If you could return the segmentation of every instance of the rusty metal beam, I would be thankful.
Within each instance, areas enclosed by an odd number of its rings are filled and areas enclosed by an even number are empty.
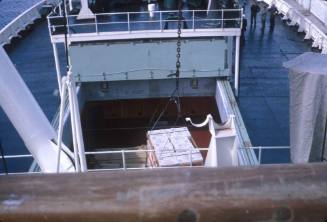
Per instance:
[[[171,222],[252,221],[302,221],[323,222],[327,221],[327,164],[310,164],[306,165],[289,165],[267,166],[251,168],[225,168],[219,169],[199,168],[103,172],[80,174],[6,176],[0,178],[0,222],[18,221],[37,221],[90,221],[94,222],[103,221],[118,222],[141,221]]]

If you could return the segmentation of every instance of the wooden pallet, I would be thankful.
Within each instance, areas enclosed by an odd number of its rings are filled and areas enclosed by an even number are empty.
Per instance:
[[[123,163],[122,154],[120,153],[114,153],[112,154],[88,155],[87,156],[87,160],[88,168],[91,169],[106,169],[123,168]],[[146,167],[147,157],[147,156],[146,152],[139,152],[135,153],[127,153],[123,154],[125,155],[126,168],[141,168]],[[91,150],[95,152],[98,151],[117,151],[126,150],[124,151],[133,150],[142,150],[146,149],[145,146],[137,146],[139,147],[119,148],[112,148]]]

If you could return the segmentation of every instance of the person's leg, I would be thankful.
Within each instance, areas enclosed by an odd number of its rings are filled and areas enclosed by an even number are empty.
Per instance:
[[[253,16],[254,18],[253,13],[251,13],[251,22],[250,22],[252,27],[253,24]]]
[[[270,29],[273,29],[275,24],[275,19],[273,15],[270,17]]]
[[[242,47],[245,43],[245,39],[244,32],[243,30],[241,34],[241,40],[240,38],[241,41],[240,42]]]
[[[185,19],[183,19],[183,27],[181,28],[185,29],[188,29],[187,23]]]

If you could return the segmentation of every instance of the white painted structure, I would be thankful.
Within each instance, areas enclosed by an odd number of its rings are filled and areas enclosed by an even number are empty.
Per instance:
[[[155,5],[156,4],[150,3],[152,4],[148,4],[148,7],[149,15],[152,19],[154,17]]]
[[[60,94],[61,100],[59,112],[58,131],[58,145],[59,149],[62,149],[63,133],[65,122],[67,120],[66,115],[67,107],[66,99],[66,95],[68,95],[68,103],[70,116],[71,126],[71,130],[73,146],[74,152],[73,151],[74,157],[73,156],[76,172],[87,172],[87,167],[85,153],[83,136],[82,132],[81,121],[77,96],[76,84],[70,70],[67,75],[62,78]],[[58,163],[60,162],[61,156],[59,152],[58,157]]]
[[[157,38],[176,38],[177,34],[177,30],[174,28],[165,29],[165,25],[177,22],[168,19],[171,14],[179,12],[177,11],[151,11],[151,13],[154,17],[149,16],[149,12],[146,11],[142,12],[128,12],[106,13],[100,13],[94,14],[94,19],[89,20],[76,23],[78,16],[76,15],[67,15],[67,22],[68,41],[72,42],[118,40],[128,40],[144,38],[146,39]],[[203,18],[196,16],[204,11],[200,10],[183,10],[183,13],[191,15],[191,17],[184,20],[188,23],[188,27],[182,29],[182,37],[206,37],[229,36],[240,36],[241,33],[243,9],[221,9],[219,10],[212,10],[208,13],[220,13],[222,17],[211,17],[209,16]],[[48,26],[52,43],[53,42],[64,42],[64,33],[55,33],[55,31],[63,28],[63,24],[57,24],[53,21],[64,17],[61,15],[50,14],[48,17]],[[233,19],[224,17],[229,11],[239,15]],[[224,24],[228,21],[234,21],[236,25],[233,27],[229,27]],[[98,21],[100,17],[104,21]],[[207,25],[203,23],[212,23]],[[120,28],[116,28],[118,24]]]
[[[21,14],[0,30],[0,46],[10,43],[11,39],[17,36],[18,36],[19,32],[25,29],[28,25],[32,24],[35,19],[41,18],[41,14],[40,12],[42,8],[48,4],[56,4],[61,0],[42,0],[26,10]]]
[[[236,142],[235,146],[237,147],[238,151],[238,157],[239,165],[258,165],[259,163],[257,159],[253,150],[247,148],[252,146],[252,144],[246,130],[241,114],[229,83],[226,79],[225,81],[217,81],[216,86],[216,93],[215,97],[219,112],[220,117],[222,122],[228,122],[230,116],[235,116],[235,124],[234,124],[236,132]]]
[[[127,42],[126,41],[104,42],[95,44],[91,43],[75,43],[70,46],[70,58],[72,69],[76,82],[93,82],[106,81],[139,80],[172,79],[168,75],[175,72],[176,66],[176,39],[164,39],[156,40],[152,39],[151,41],[136,40]],[[180,78],[226,77],[230,75],[231,71],[228,64],[233,63],[225,56],[225,52],[232,53],[228,48],[225,39],[221,38],[194,38],[184,39],[181,44],[181,61],[182,65],[181,69]]]
[[[291,0],[263,0],[271,6],[274,5],[277,9],[279,13],[283,15],[284,20],[290,19],[292,21],[288,24],[292,26],[297,25],[299,26],[298,32],[306,32],[305,39],[312,39],[313,41],[312,47],[316,47],[322,50],[323,55],[327,53],[327,2],[322,0],[297,0],[299,1]]]
[[[290,6],[294,9],[291,9],[292,10],[299,9],[303,11],[304,15],[308,16],[310,12],[311,13],[319,19],[321,23],[327,26],[327,1],[323,0],[265,0],[263,1],[270,5],[274,4],[275,6],[280,5],[284,5],[280,8],[282,11],[289,10],[289,6]],[[298,4],[298,8],[294,3]],[[283,9],[281,9],[281,8],[285,8]]]
[[[237,153],[236,140],[236,136],[235,123],[234,116],[230,116],[227,122],[221,125],[216,123],[213,119],[213,117],[209,114],[206,119],[203,123],[197,124],[193,123],[190,118],[186,118],[186,121],[190,122],[193,126],[198,127],[203,127],[207,125],[209,126],[209,131],[211,135],[211,138],[207,155],[205,163],[205,166],[210,167],[221,167],[234,166],[238,166],[239,164]]]
[[[74,172],[75,170],[74,166],[69,157],[72,156],[71,152],[63,146],[63,151],[60,152],[61,159],[58,166],[56,156],[58,156],[57,135],[55,131],[41,109],[31,93],[21,78],[5,51],[0,46],[0,104],[6,114],[23,140],[26,146],[31,153],[43,172],[52,173],[57,172],[57,167],[59,167],[60,172]]]
[[[79,13],[77,17],[77,19],[81,20],[82,19],[91,19],[95,18],[94,14],[92,12],[89,8],[88,4],[88,0],[81,0],[81,8]]]
[[[238,97],[239,91],[239,85],[240,73],[239,69],[240,63],[240,36],[236,36],[236,41],[235,39],[236,44],[235,49],[235,69],[234,82],[235,96]]]
[[[327,25],[327,1],[323,0],[296,0],[304,9],[309,11],[319,19],[320,21],[326,25]]]
[[[166,29],[166,26],[172,22],[169,18],[170,14],[179,12],[177,11],[152,11],[151,6],[150,17],[148,12],[129,12],[107,13],[95,14],[94,20],[90,20],[86,22],[74,22],[78,19],[76,15],[69,15],[67,21],[68,43],[71,45],[76,42],[83,45],[83,42],[106,41],[122,41],[127,40],[133,43],[133,40],[160,39],[175,39],[177,36],[177,29]],[[203,10],[183,10],[183,13],[191,16],[185,19],[189,27],[184,27],[181,31],[181,38],[188,38],[235,37],[235,57],[234,84],[236,97],[238,95],[239,81],[239,60],[240,40],[243,10],[241,9],[222,9],[218,10],[207,10],[207,17],[198,17],[197,14],[203,12]],[[63,17],[60,15],[50,14],[48,17],[48,26],[52,43],[61,43],[65,42],[65,35],[60,31],[64,28],[62,24],[56,24],[56,20]],[[86,73],[90,76],[100,75],[101,80],[106,80],[106,76],[102,79],[103,74],[109,74],[105,72],[101,73]],[[234,18],[224,18],[227,12],[239,15]],[[151,69],[158,69],[158,67],[146,67],[149,69],[137,71],[147,71],[151,72]],[[108,20],[99,22],[97,18],[112,18]],[[73,65],[73,73],[78,75],[75,68]],[[234,25],[227,26],[233,19]],[[134,75],[135,79],[144,79]],[[118,29],[112,27],[118,24]],[[109,79],[113,80],[118,74]],[[57,72],[59,78],[61,74]],[[58,65],[57,58],[55,63]],[[54,52],[56,57],[58,53]],[[231,52],[232,49],[227,49]],[[122,80],[120,78],[115,80]],[[97,78],[95,81],[99,81]],[[118,20],[112,19],[117,18]]]

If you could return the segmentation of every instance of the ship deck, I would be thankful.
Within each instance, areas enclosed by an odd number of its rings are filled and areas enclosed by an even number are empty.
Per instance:
[[[82,114],[82,125],[86,152],[102,151],[137,150],[147,150],[148,140],[147,133],[151,130],[167,129],[172,128],[187,127],[190,132],[193,141],[197,148],[208,148],[211,136],[207,127],[197,128],[183,121],[183,117],[189,117],[196,122],[200,122],[204,120],[209,112],[211,113],[216,122],[220,122],[220,119],[215,99],[214,97],[181,97],[180,101],[182,105],[181,108],[180,118],[176,118],[177,115],[176,104],[172,103],[167,103],[168,98],[153,98],[128,100],[102,101],[97,101],[87,102],[84,107]],[[123,168],[123,162],[126,162],[128,168],[141,167],[146,167],[146,156],[150,154],[144,152],[134,153],[128,153],[125,161],[122,161],[122,154],[117,152],[106,155],[88,155],[87,160],[89,169],[99,169],[116,168]],[[202,151],[204,159],[206,156],[206,151]],[[165,108],[165,112],[160,114]]]
[[[289,95],[287,70],[282,67],[282,63],[291,59],[304,52],[312,50],[308,43],[303,41],[304,34],[298,34],[295,28],[290,28],[276,16],[276,24],[273,31],[269,31],[269,24],[266,25],[266,29],[262,31],[259,17],[258,16],[256,28],[250,29],[250,21],[248,20],[248,28],[245,34],[245,45],[241,48],[240,87],[240,94],[238,102],[242,115],[253,145],[256,146],[266,146],[289,145]],[[49,119],[53,116],[58,106],[59,99],[58,96],[54,96],[54,90],[57,89],[57,84],[53,54],[46,21],[42,21],[34,26],[32,31],[28,32],[25,38],[22,40],[15,41],[8,51],[9,55]],[[0,135],[4,149],[6,154],[20,154],[28,152],[12,125],[1,109],[0,114]],[[9,162],[9,167],[11,171],[22,171],[28,169],[30,162],[23,160],[15,160]],[[285,162],[289,161],[289,154],[282,155],[279,150],[278,156],[272,159],[279,158],[281,162]],[[271,155],[267,156],[263,155],[263,162],[269,162]],[[249,4],[246,8],[247,19],[249,18]],[[59,54],[63,55],[63,50],[61,49]],[[64,64],[63,60],[60,64]]]
[[[304,33],[297,33],[297,27],[291,27],[286,24],[286,21],[282,21],[280,16],[276,16],[276,23],[274,29],[270,30],[269,19],[267,18],[265,29],[262,29],[260,14],[258,15],[256,27],[250,29],[250,2],[246,6],[246,13],[248,21],[248,26],[245,35],[245,45],[241,48],[240,69],[240,92],[238,102],[241,113],[250,137],[251,141],[254,146],[289,146],[289,89],[288,70],[282,66],[283,63],[303,53],[311,50],[311,42],[304,40]],[[281,161],[280,162],[289,161],[289,154],[287,150],[271,153],[267,152],[263,159],[264,162],[268,162],[272,159]]]

